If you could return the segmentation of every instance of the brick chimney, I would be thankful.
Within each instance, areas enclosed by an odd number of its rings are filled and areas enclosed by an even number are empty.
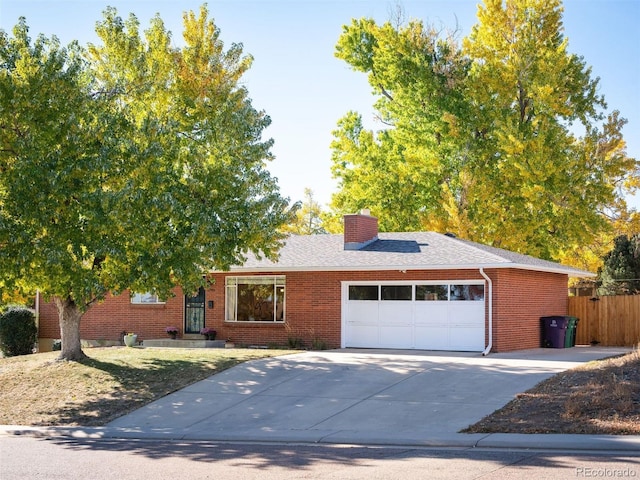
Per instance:
[[[344,215],[344,250],[358,250],[375,241],[378,239],[378,219],[371,216],[369,209],[363,209],[357,214],[352,214]]]

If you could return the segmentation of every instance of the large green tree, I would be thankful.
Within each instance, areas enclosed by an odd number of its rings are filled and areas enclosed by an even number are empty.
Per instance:
[[[345,27],[336,47],[336,55],[350,64],[354,69],[368,74],[369,82],[377,98],[375,106],[380,122],[386,127],[377,132],[365,130],[359,113],[350,112],[339,121],[332,145],[332,173],[338,180],[339,191],[332,198],[332,209],[337,216],[367,208],[379,216],[380,228],[384,230],[415,230],[423,227],[425,218],[445,218],[447,208],[440,201],[444,191],[457,190],[461,177],[458,172],[468,157],[466,142],[468,126],[459,120],[467,117],[463,83],[469,64],[456,46],[454,34],[442,36],[440,31],[425,26],[420,21],[410,21],[405,27],[397,27],[389,22],[379,27],[371,19],[359,19]]]
[[[615,110],[607,114],[605,100],[597,94],[598,79],[593,77],[583,58],[569,52],[562,25],[562,6],[559,0],[488,0],[478,7],[478,23],[463,41],[414,20],[403,26],[377,25],[371,20],[358,20],[345,27],[336,47],[336,54],[356,70],[366,72],[377,98],[376,109],[388,127],[378,132],[365,131],[357,114],[349,113],[340,121],[333,145],[333,172],[341,187],[331,203],[336,214],[367,206],[380,217],[383,230],[430,228],[453,231],[466,238],[550,259],[568,259],[567,252],[589,243],[609,229],[611,221],[627,215],[624,193],[638,187],[638,161],[627,157],[621,131],[626,121]]]
[[[143,35],[133,13],[124,21],[114,9],[107,9],[96,27],[101,43],[84,50],[74,44],[65,48],[41,35],[32,43],[25,19],[21,19],[11,35],[0,32],[0,268],[6,289],[29,284],[54,299],[59,311],[63,359],[80,360],[85,356],[80,347],[79,324],[86,309],[109,292],[152,291],[166,298],[177,285],[190,292],[203,283],[203,273],[242,262],[247,251],[274,257],[284,236],[278,229],[293,216],[265,167],[273,141],[262,139],[262,132],[270,123],[268,115],[254,108],[240,80],[252,62],[237,43],[225,50],[219,31],[203,6],[198,15],[190,11],[184,15],[184,46],[176,49],[159,16],[154,18]]]

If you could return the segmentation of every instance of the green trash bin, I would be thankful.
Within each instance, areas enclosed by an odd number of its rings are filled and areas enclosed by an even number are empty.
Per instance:
[[[565,317],[568,321],[567,328],[565,338],[565,348],[575,347],[576,336],[576,332],[578,320],[578,317],[567,316]]]

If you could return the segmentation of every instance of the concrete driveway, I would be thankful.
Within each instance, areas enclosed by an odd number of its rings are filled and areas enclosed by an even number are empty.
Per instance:
[[[307,352],[244,363],[176,392],[110,423],[107,427],[117,430],[120,437],[203,439],[212,440],[332,442],[341,443],[413,443],[435,438],[450,445],[457,432],[503,406],[515,396],[556,373],[592,360],[624,353],[631,349],[598,347],[576,347],[568,349],[537,349],[482,357],[475,353],[347,349],[319,352]]]

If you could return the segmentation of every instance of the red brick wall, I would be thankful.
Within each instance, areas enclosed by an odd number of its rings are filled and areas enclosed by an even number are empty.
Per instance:
[[[40,307],[38,330],[38,336],[41,338],[47,338],[60,339],[60,330],[57,310],[55,306],[52,302],[47,302],[41,299],[39,309]]]
[[[135,332],[140,340],[156,338],[166,338],[165,326],[177,326],[182,333],[183,327],[183,317],[184,299],[180,290],[175,289],[175,296],[167,300],[165,304],[151,305],[143,305],[131,304],[129,293],[125,292],[118,296],[108,296],[105,301],[94,305],[85,313],[81,321],[80,327],[81,339],[86,340],[102,340],[121,341],[121,331]],[[60,338],[60,332],[58,314],[55,304],[48,302],[41,302],[39,324],[39,338]]]
[[[378,236],[378,219],[369,215],[353,214],[353,215],[344,215],[344,240],[345,244],[350,243],[354,243],[358,244],[370,241]]]
[[[568,310],[568,280],[567,275],[511,269],[501,269],[487,272],[493,281],[494,294],[493,311],[493,352],[501,352],[533,348],[541,347],[541,326],[540,317],[552,315],[566,315]]]
[[[341,341],[341,281],[377,281],[383,278],[390,281],[437,280],[484,280],[478,270],[393,271],[340,272],[286,272],[286,323],[233,323],[224,321],[225,305],[225,277],[246,274],[228,273],[212,274],[214,284],[206,292],[205,324],[217,330],[219,339],[229,340],[241,345],[286,345],[289,338],[300,338],[309,347],[314,339],[322,340],[331,348],[339,348]],[[540,347],[540,316],[563,315],[567,312],[567,275],[508,269],[485,271],[493,281],[493,351],[497,352]],[[131,305],[128,294],[109,298],[103,303],[94,306],[84,316],[81,323],[81,338],[89,340],[118,340],[122,331],[134,331],[141,339],[166,338],[165,327],[173,324],[183,331],[184,299],[180,291],[176,289],[176,295],[163,305]],[[39,337],[44,338],[59,338],[58,316],[54,305],[42,302]],[[214,301],[213,309],[208,308],[208,301]],[[260,275],[282,274],[280,271]]]
[[[483,279],[477,270],[435,271],[409,271],[405,273],[395,270],[390,271],[346,272],[286,272],[286,324],[274,324],[224,323],[224,277],[232,274],[221,274],[213,275],[216,279],[215,293],[206,292],[216,299],[214,325],[220,338],[229,339],[238,344],[275,344],[286,345],[289,337],[302,339],[308,347],[315,338],[325,341],[330,348],[339,348],[341,343],[341,281],[378,281],[382,278],[390,281]],[[282,273],[273,272],[264,274],[269,275]]]

